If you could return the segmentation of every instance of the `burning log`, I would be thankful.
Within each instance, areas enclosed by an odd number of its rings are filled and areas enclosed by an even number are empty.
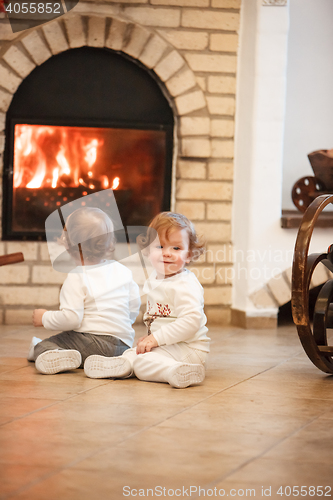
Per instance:
[[[0,266],[12,264],[22,262],[24,261],[24,257],[22,252],[16,252],[18,253],[7,254],[9,255],[0,256]]]

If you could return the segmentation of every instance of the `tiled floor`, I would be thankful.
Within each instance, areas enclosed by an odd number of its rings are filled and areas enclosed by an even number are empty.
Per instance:
[[[174,389],[165,384],[139,382],[135,379],[121,380],[95,380],[86,378],[82,370],[50,376],[40,375],[25,357],[32,335],[37,333],[45,339],[47,332],[29,327],[2,327],[0,331],[0,498],[23,500],[113,500],[144,497],[167,498],[221,498],[223,494],[233,498],[264,498],[268,496],[272,499],[301,498],[333,498],[333,378],[316,369],[305,355],[293,326],[284,326],[276,330],[252,331],[233,328],[212,328],[210,332],[213,342],[206,380],[202,385],[182,390]]]

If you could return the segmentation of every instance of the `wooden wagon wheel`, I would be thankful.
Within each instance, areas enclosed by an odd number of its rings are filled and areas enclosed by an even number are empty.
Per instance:
[[[333,273],[333,265],[327,253],[308,255],[309,247],[314,227],[319,215],[328,204],[333,203],[333,195],[320,195],[310,205],[304,214],[301,225],[299,229],[295,247],[292,274],[292,309],[293,319],[296,326],[301,343],[307,355],[314,364],[321,370],[327,373],[333,373],[333,346],[328,346],[327,341],[326,329],[333,326],[333,305],[330,305],[333,298],[333,280],[328,280],[322,288],[315,305],[313,327],[311,330],[309,315],[309,289],[312,276],[317,265],[321,262]]]
[[[324,191],[326,190],[324,185],[319,178],[312,176],[307,176],[299,179],[294,185],[292,191],[292,199],[294,204],[299,211],[304,212],[314,199]]]

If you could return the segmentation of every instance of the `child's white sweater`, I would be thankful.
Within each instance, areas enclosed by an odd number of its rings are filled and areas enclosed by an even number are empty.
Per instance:
[[[205,334],[208,330],[206,326],[207,319],[204,312],[203,288],[192,271],[185,269],[182,272],[171,277],[161,280],[157,280],[154,272],[144,285],[144,290],[147,294],[147,308],[144,318],[145,323],[150,326],[151,333],[153,334],[159,346],[175,344],[181,342],[185,342],[189,347],[209,352],[209,344],[210,338]]]
[[[61,289],[60,296],[60,307],[58,311],[46,311],[42,318],[43,325],[46,329],[63,331],[72,330],[99,335],[112,335],[119,338],[130,347],[132,347],[135,333],[132,326],[139,312],[140,304],[139,288],[133,280],[131,271],[120,263],[113,261],[105,261],[101,264],[88,266],[79,266],[68,275]]]

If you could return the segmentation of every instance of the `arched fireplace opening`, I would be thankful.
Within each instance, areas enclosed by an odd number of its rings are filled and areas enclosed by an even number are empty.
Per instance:
[[[7,114],[3,186],[3,240],[45,240],[44,224],[46,217],[61,205],[103,189],[113,188],[120,213],[124,225],[146,225],[157,212],[170,209],[172,153],[173,147],[173,112],[154,74],[129,57],[105,48],[82,47],[78,49],[72,49],[52,57],[31,72],[15,93]]]

